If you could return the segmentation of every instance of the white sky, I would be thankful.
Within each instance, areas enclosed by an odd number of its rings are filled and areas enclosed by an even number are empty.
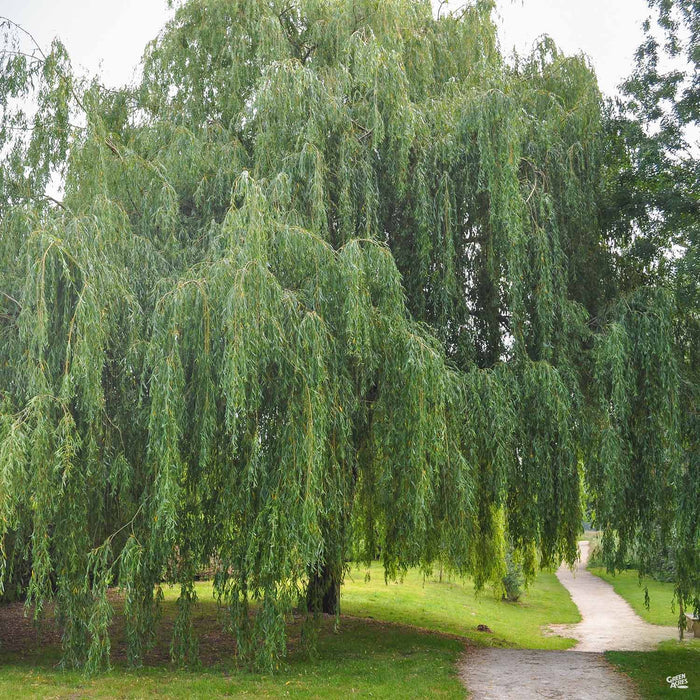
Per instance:
[[[71,55],[74,66],[83,68],[92,73],[100,70],[104,84],[116,85],[131,81],[146,43],[156,35],[171,13],[167,9],[165,0],[0,0],[0,15],[6,16],[22,25],[45,47],[56,36],[60,37]],[[508,55],[514,47],[521,54],[526,52],[539,35],[549,34],[565,53],[585,52],[590,58],[604,93],[612,94],[617,86],[630,72],[634,52],[641,39],[641,23],[648,14],[646,0],[497,0],[500,17],[498,21],[502,47]],[[460,6],[460,0],[451,0],[453,6]]]

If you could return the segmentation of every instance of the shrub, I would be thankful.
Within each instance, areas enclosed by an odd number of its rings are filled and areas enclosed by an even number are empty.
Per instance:
[[[506,575],[502,578],[503,590],[503,599],[512,602],[517,602],[524,591],[525,585],[525,578],[524,576],[522,562],[516,552],[510,547],[506,554]]]

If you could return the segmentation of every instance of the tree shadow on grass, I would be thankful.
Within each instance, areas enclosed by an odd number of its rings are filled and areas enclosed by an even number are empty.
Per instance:
[[[334,616],[322,615],[317,622],[317,644],[313,659],[317,663],[333,663],[366,658],[370,651],[372,656],[395,655],[406,657],[433,647],[444,649],[462,647],[466,640],[459,637],[394,623],[341,615],[339,622]],[[58,667],[61,657],[61,635],[54,619],[52,607],[48,605],[42,620],[35,624],[22,602],[0,605],[0,664],[26,666],[48,670]],[[211,600],[199,600],[193,609],[192,622],[199,649],[199,660],[203,668],[230,670],[242,667],[237,655],[235,637],[225,629],[226,610]],[[166,599],[162,604],[156,631],[156,642],[144,657],[144,667],[174,668],[169,650],[177,611],[176,601]],[[114,617],[110,628],[111,664],[115,669],[128,667],[122,596],[114,589],[109,595],[114,607]],[[295,612],[289,616],[287,631],[287,648],[286,667],[309,663],[309,651],[303,640],[305,615]]]

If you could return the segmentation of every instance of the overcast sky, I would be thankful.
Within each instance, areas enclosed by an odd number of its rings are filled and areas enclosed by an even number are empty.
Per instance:
[[[155,36],[170,15],[164,0],[0,0],[0,15],[7,16],[29,30],[42,45],[48,45],[54,36],[59,36],[68,49],[74,64],[93,73],[99,70],[106,85],[116,85],[131,81],[146,43]],[[612,95],[620,81],[629,74],[634,52],[641,39],[641,23],[649,12],[645,0],[498,0],[499,15],[498,22],[503,51],[509,54],[514,47],[519,53],[525,53],[540,34],[549,34],[565,53],[584,52],[589,56],[604,92]],[[459,0],[452,0],[453,5],[459,6]]]

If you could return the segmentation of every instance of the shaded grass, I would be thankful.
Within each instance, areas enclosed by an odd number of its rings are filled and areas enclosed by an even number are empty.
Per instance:
[[[110,673],[87,679],[79,672],[56,671],[54,665],[58,658],[58,647],[43,648],[23,657],[7,652],[0,654],[0,698],[138,698],[251,697],[344,698],[349,695],[382,698],[402,697],[409,686],[416,697],[464,698],[464,691],[456,674],[456,662],[464,647],[462,640],[372,621],[345,619],[338,633],[334,632],[334,619],[323,619],[319,633],[318,652],[312,661],[300,647],[292,648],[289,657],[275,675],[254,674],[235,667],[235,659],[215,662],[196,671],[176,669],[165,663],[136,670],[127,669],[120,662]],[[290,635],[298,634],[297,623],[292,623]],[[164,605],[166,615],[172,613],[170,601]]]
[[[700,697],[700,639],[680,643],[675,641],[663,642],[657,651],[649,652],[606,652],[606,658],[621,669],[624,673],[628,674],[637,685],[641,697],[646,699],[678,697],[679,692],[684,694],[680,697]],[[688,681],[688,690],[672,689],[665,678],[685,673]]]
[[[475,595],[471,581],[439,581],[434,577],[426,578],[418,571],[409,571],[401,583],[385,583],[382,567],[375,563],[369,569],[370,581],[365,581],[367,569],[353,569],[346,578],[342,593],[341,606],[344,614],[362,616],[416,626],[466,637],[473,643],[482,646],[511,646],[544,649],[565,649],[574,645],[576,640],[543,634],[543,626],[555,623],[562,624],[580,622],[580,614],[567,592],[553,573],[541,572],[530,588],[517,603],[509,603],[494,597],[493,593],[487,590]],[[493,632],[480,632],[475,628],[480,624],[488,626]]]
[[[638,615],[651,624],[674,626],[678,624],[678,607],[673,605],[673,583],[660,582],[648,577],[640,580],[637,570],[626,570],[613,574],[608,573],[604,567],[589,567],[589,571],[612,585],[615,591],[628,602]],[[645,587],[648,587],[649,595],[649,610],[645,606]]]

